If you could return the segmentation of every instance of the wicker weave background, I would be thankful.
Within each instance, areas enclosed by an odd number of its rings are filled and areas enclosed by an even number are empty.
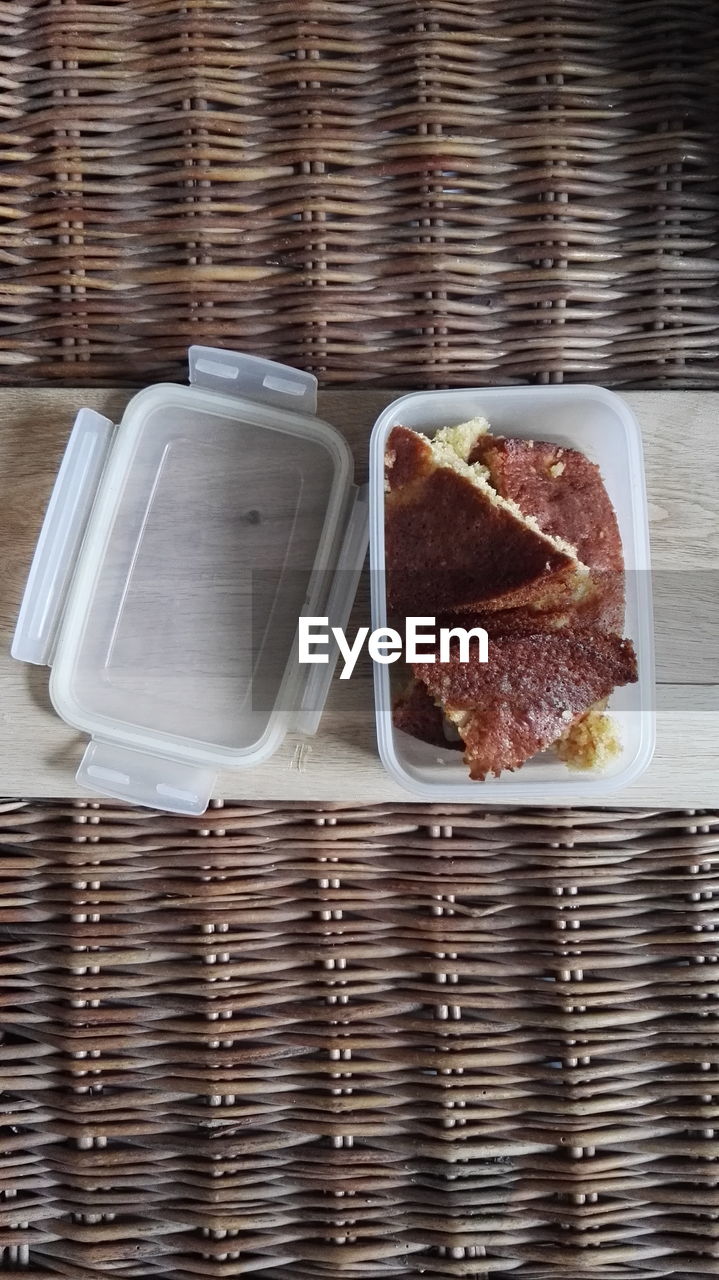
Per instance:
[[[25,1276],[310,1280],[585,1275],[611,1280],[719,1275],[717,884],[719,814],[581,812],[218,806],[196,823],[110,806],[5,802],[0,815],[0,1270]],[[309,366],[330,384],[376,380],[400,386],[575,378],[638,386],[719,387],[719,7],[711,0],[211,0],[1,0],[0,5],[0,375],[5,381],[103,384],[182,375],[189,340],[232,345]]]
[[[1,818],[3,1059],[2,1224],[6,1268],[26,1275],[162,1277],[384,1278],[597,1275],[603,1280],[717,1275],[717,958],[716,909],[719,815],[526,811],[511,813],[402,809],[215,808],[202,820],[177,820],[113,807],[6,804]]]
[[[5,378],[97,383],[182,373],[188,341],[213,341],[261,352],[312,368],[331,383],[378,379],[397,386],[588,376],[607,383],[678,387],[719,385],[719,11],[714,0],[211,0],[103,0],[2,0],[1,82],[2,357]]]

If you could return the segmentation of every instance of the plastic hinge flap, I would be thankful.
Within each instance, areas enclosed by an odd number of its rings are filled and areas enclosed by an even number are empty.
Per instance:
[[[37,544],[22,602],[11,649],[13,658],[39,665],[48,665],[51,661],[68,590],[110,446],[114,429],[112,421],[87,407],[78,412],[54,486]]]
[[[259,357],[217,348],[194,345],[188,351],[190,384],[211,390],[242,397],[275,407],[311,415],[317,414],[317,379],[307,372]]]
[[[132,804],[184,815],[201,815],[207,808],[216,779],[216,771],[142,751],[124,745],[93,739],[89,744],[75,778],[83,790],[114,797]]]
[[[349,518],[326,606],[326,613],[329,628],[338,627],[346,631],[365,559],[369,540],[369,492],[366,484],[356,491],[356,498]],[[332,643],[327,664],[311,665],[300,706],[291,726],[293,730],[313,736],[317,731],[329,692],[338,656],[337,646]]]

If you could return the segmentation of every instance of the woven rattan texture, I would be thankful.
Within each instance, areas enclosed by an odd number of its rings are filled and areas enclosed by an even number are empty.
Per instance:
[[[0,3],[1,373],[5,379],[97,384],[182,374],[188,341],[212,342],[264,353],[311,368],[330,384],[375,380],[397,386],[588,378],[605,383],[679,387],[719,385],[719,7],[711,0],[340,0],[110,0],[4,0]]]
[[[6,803],[0,816],[2,1046],[1,1235],[6,1269],[31,1276],[170,1278],[265,1276],[271,1280],[476,1277],[693,1277],[717,1274],[717,959],[716,908],[719,814],[522,810],[265,807],[215,806],[204,819],[175,819],[112,806]]]

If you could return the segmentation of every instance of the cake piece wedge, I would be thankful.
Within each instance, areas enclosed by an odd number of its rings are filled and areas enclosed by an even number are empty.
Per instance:
[[[448,440],[427,438],[403,426],[395,426],[388,439],[385,456],[385,554],[387,597],[390,613],[406,617],[460,611],[483,611],[521,607],[543,610],[558,609],[585,597],[590,589],[589,572],[568,542],[543,532],[532,516],[525,516],[515,502],[500,496],[488,481],[485,466],[465,462]],[[479,429],[477,440],[485,433]]]
[[[449,662],[414,663],[414,673],[457,729],[465,745],[464,760],[474,780],[514,770],[554,742],[582,718],[588,710],[610,694],[615,687],[637,681],[636,659],[631,641],[600,631],[588,630],[577,632],[566,630],[525,635],[510,634],[494,637],[489,646],[489,660],[485,665],[474,659],[461,664],[457,647],[452,649]]]
[[[623,549],[617,519],[598,466],[577,450],[546,441],[499,437],[483,431],[471,440],[455,437],[455,446],[470,463],[480,463],[486,470],[489,481],[499,495],[516,503],[526,515],[533,516],[545,533],[564,540],[576,548],[578,557],[591,570],[592,586],[572,615],[571,625],[598,626],[608,631],[623,631],[625,606]],[[553,626],[564,625],[558,617]]]

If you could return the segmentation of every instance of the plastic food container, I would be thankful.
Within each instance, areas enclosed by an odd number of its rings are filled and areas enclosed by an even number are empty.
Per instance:
[[[430,747],[392,728],[389,666],[375,664],[375,699],[380,756],[387,770],[408,792],[430,801],[570,801],[575,794],[603,796],[635,779],[651,758],[654,740],[652,628],[646,498],[639,428],[627,406],[615,395],[594,387],[554,387],[418,393],[398,399],[383,412],[372,431],[369,494],[356,488],[350,451],[340,432],[316,417],[316,379],[305,373],[260,358],[195,346],[189,352],[189,385],[154,385],[131,398],[118,427],[93,410],[80,410],[61,466],[33,561],[11,651],[17,659],[51,666],[50,696],[57,713],[90,739],[76,777],[82,789],[177,813],[200,814],[206,809],[219,770],[249,768],[273,754],[289,731],[313,735],[318,726],[335,666],[298,663],[297,632],[299,615],[327,616],[330,626],[347,627],[371,527],[373,628],[385,626],[383,453],[387,434],[397,422],[428,432],[484,413],[495,430],[576,445],[599,463],[618,515],[627,568],[627,631],[637,648],[640,683],[615,693],[611,706],[622,726],[623,755],[606,776],[573,773],[548,754],[495,781],[470,782],[458,752]]]
[[[370,553],[374,628],[387,626],[384,587],[384,451],[388,433],[398,423],[432,436],[436,429],[484,415],[496,434],[550,440],[582,451],[599,466],[618,519],[625,559],[627,604],[625,634],[634,641],[638,663],[639,683],[615,690],[608,707],[619,726],[623,751],[605,773],[572,771],[549,750],[526,763],[520,770],[481,783],[470,781],[459,751],[438,749],[413,738],[392,726],[389,666],[374,664],[374,674],[378,745],[382,762],[391,775],[413,794],[428,801],[570,803],[576,796],[602,798],[636,780],[649,764],[655,746],[654,647],[647,501],[640,428],[628,405],[616,394],[595,386],[553,386],[425,392],[405,395],[388,406],[375,423],[370,446]]]
[[[353,459],[342,435],[316,417],[316,380],[310,375],[264,360],[197,346],[190,350],[190,386],[157,385],[140,392],[129,403],[118,427],[91,409],[79,412],[57,479],[33,561],[12,648],[14,658],[52,666],[49,695],[60,717],[91,737],[76,778],[83,788],[171,812],[198,814],[206,809],[218,770],[252,766],[273,754],[288,731],[316,731],[333,672],[332,665],[299,665],[294,641],[300,613],[328,615],[331,625],[346,626],[367,544],[367,498],[353,484]]]

